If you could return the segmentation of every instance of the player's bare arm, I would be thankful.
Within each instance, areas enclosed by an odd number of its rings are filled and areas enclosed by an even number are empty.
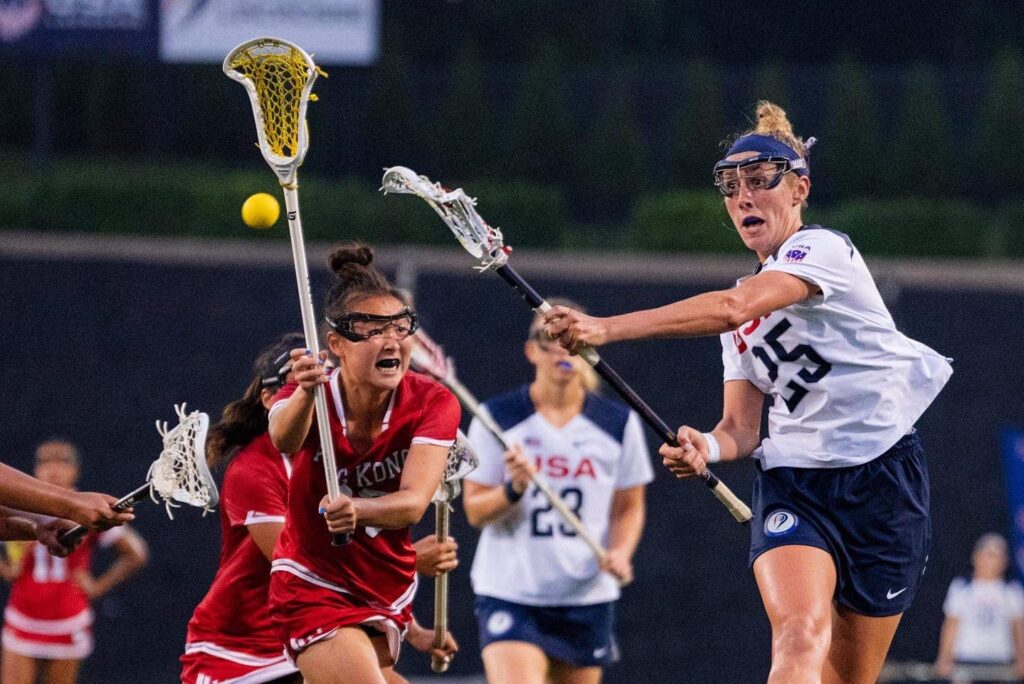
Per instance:
[[[401,529],[418,523],[423,516],[442,476],[449,447],[418,443],[412,445],[403,469],[399,488],[396,492],[375,498],[354,498],[353,502],[360,525],[391,529]]]
[[[530,484],[534,469],[532,465],[522,452],[521,446],[515,445],[502,455],[510,478],[508,486],[512,491],[512,499],[505,486],[488,486],[467,480],[464,484],[464,506],[468,521],[475,527],[482,527],[501,518],[513,509]]]
[[[632,559],[641,538],[645,519],[645,486],[640,485],[617,490],[613,495],[610,514],[608,547],[601,567],[625,585],[633,580],[633,568]]]
[[[320,360],[314,358],[308,350],[299,348],[291,351],[292,375],[300,388],[272,412],[269,419],[269,433],[274,444],[282,453],[295,453],[301,448],[311,427],[314,413],[314,392],[316,387],[327,382],[327,377],[323,365],[327,353],[322,351]]]
[[[733,380],[723,384],[723,417],[711,432],[718,445],[717,460],[728,461],[749,456],[760,443],[760,417],[765,395],[747,380]],[[679,447],[662,445],[658,452],[663,456],[663,463],[678,477],[683,478],[702,472],[706,468],[710,458],[710,444],[704,433],[690,426],[682,426],[677,433]]]
[[[94,577],[87,571],[83,571],[76,575],[76,581],[90,600],[95,600],[103,596],[133,575],[147,563],[149,555],[148,547],[143,539],[130,528],[125,528],[124,533],[113,546],[119,557],[98,577]]]
[[[572,349],[582,343],[594,346],[620,341],[656,338],[708,336],[734,330],[742,324],[774,311],[806,299],[816,293],[817,288],[806,281],[786,273],[766,272],[752,276],[733,288],[705,293],[658,308],[603,318],[589,316],[565,307],[555,306],[544,315],[545,331],[567,349]]]

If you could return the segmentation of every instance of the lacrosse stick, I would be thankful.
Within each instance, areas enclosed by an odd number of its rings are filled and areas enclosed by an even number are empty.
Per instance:
[[[469,197],[460,189],[450,191],[407,168],[396,166],[386,170],[382,182],[382,189],[385,193],[412,194],[424,199],[442,218],[466,250],[480,261],[479,270],[493,269],[540,315],[552,308],[507,262],[512,249],[504,245],[501,231],[491,227],[480,217],[475,208],[475,200]],[[668,445],[679,446],[676,434],[598,354],[594,348],[582,344],[575,351],[603,377],[630,406],[634,408]],[[705,468],[702,479],[738,522],[747,523],[752,517],[751,509],[709,470]]]
[[[223,69],[226,74],[243,85],[250,97],[258,135],[259,147],[265,160],[277,176],[283,191],[306,346],[318,360],[320,352],[298,201],[297,169],[302,163],[308,149],[309,135],[305,118],[308,102],[317,98],[310,92],[317,75],[326,75],[300,47],[281,39],[266,37],[245,42],[233,49],[224,60]],[[323,385],[317,385],[314,396],[321,452],[329,499],[334,500],[340,495],[335,456],[329,423],[326,394]],[[349,541],[351,535],[334,535],[333,545],[340,546]]]
[[[445,356],[443,349],[427,335],[421,326],[413,337],[414,344],[411,356],[411,364],[414,370],[429,375],[449,388],[468,411],[473,414],[494,437],[504,451],[510,450],[511,445],[501,428],[475,397],[458,379],[451,359]],[[554,508],[593,552],[599,563],[603,563],[606,552],[582,522],[538,473],[531,472],[531,481],[542,493]]]
[[[204,514],[217,506],[219,499],[218,489],[205,461],[205,445],[209,423],[207,414],[196,411],[186,414],[186,404],[174,406],[180,423],[170,430],[166,422],[156,421],[156,427],[163,440],[163,449],[157,459],[152,463],[146,476],[147,482],[116,502],[112,507],[117,513],[130,508],[148,497],[158,504],[157,495],[164,502],[168,515],[173,519],[172,509],[183,503],[203,509]],[[88,532],[87,528],[79,525],[61,534],[58,541],[68,548]]]
[[[456,441],[449,450],[444,474],[432,499],[435,507],[436,535],[438,543],[446,541],[449,535],[451,503],[461,491],[461,480],[478,466],[479,460],[468,439],[459,429]],[[439,649],[444,647],[448,628],[448,572],[436,575],[435,582],[434,626],[434,646]],[[438,673],[446,672],[449,662],[445,659],[434,656],[432,660],[432,669]]]

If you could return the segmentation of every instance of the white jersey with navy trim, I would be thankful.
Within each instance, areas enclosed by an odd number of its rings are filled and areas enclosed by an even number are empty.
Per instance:
[[[607,542],[612,497],[615,491],[649,483],[653,478],[650,455],[638,415],[623,405],[588,393],[582,412],[563,427],[555,427],[536,411],[525,386],[486,402],[485,408],[503,430],[510,443],[520,445],[545,479],[604,546]],[[527,605],[542,606],[578,606],[613,601],[619,597],[619,588],[613,576],[600,571],[592,551],[562,519],[536,487],[530,485],[522,498],[505,516],[483,528],[470,574],[475,593]],[[470,425],[468,436],[479,456],[480,464],[466,479],[485,486],[501,486],[509,478],[500,444],[476,418]]]
[[[968,662],[1011,663],[1015,657],[1013,641],[1013,623],[1024,618],[1024,591],[1019,583],[1000,580],[981,581],[958,578],[951,583],[943,606],[944,614],[957,620],[957,628],[954,641],[954,657],[957,661]]]
[[[765,469],[779,466],[829,468],[864,464],[885,452],[910,430],[953,373],[948,358],[898,332],[861,255],[844,234],[817,226],[805,226],[780,246],[761,266],[758,272],[777,271],[790,274],[815,285],[822,291],[806,300],[778,310],[722,335],[724,380],[748,380],[774,400],[769,413],[769,434],[754,453]]]

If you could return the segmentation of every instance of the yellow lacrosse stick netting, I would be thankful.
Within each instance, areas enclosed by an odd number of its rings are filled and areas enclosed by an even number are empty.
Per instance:
[[[223,66],[226,73],[246,85],[252,98],[258,126],[262,128],[260,137],[261,148],[281,159],[296,159],[301,162],[306,142],[301,132],[307,101],[316,101],[316,96],[310,92],[317,75],[327,76],[302,49],[283,40],[267,38],[243,44],[230,53]]]

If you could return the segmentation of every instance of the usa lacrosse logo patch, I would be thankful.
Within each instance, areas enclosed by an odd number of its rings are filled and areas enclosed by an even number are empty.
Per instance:
[[[766,536],[774,537],[789,534],[797,528],[799,523],[798,518],[794,513],[786,510],[779,510],[774,512],[766,518],[764,525],[764,532]]]
[[[799,262],[803,260],[807,255],[807,251],[799,249],[792,249],[787,251],[784,257],[784,262]]]

